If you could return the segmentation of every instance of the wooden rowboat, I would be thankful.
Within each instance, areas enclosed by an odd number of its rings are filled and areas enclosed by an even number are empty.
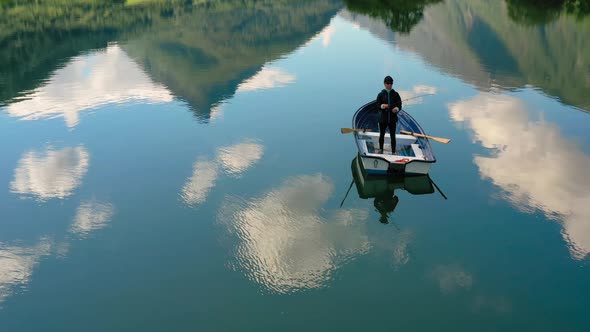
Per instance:
[[[364,171],[368,174],[413,175],[423,175],[428,173],[432,164],[436,162],[428,138],[422,137],[425,133],[416,120],[403,110],[398,113],[398,122],[396,128],[396,148],[392,150],[389,132],[385,136],[385,141],[383,153],[379,152],[379,128],[378,123],[379,115],[376,102],[372,101],[360,107],[354,115],[352,123],[354,130],[354,137],[358,148],[359,158]],[[400,134],[400,130],[413,134]]]

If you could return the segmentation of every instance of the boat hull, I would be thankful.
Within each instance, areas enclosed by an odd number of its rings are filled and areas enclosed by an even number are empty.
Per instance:
[[[354,182],[355,182],[359,196],[364,199],[377,197],[390,194],[395,190],[400,189],[405,190],[413,195],[432,194],[434,191],[433,183],[428,175],[422,175],[408,176],[405,174],[401,176],[381,175],[376,175],[368,174],[364,170],[362,164],[362,157],[358,156],[352,160],[351,167]]]
[[[363,169],[368,175],[384,175],[388,174],[397,175],[401,175],[405,174],[410,175],[427,175],[433,162],[412,161],[407,163],[398,163],[390,162],[382,158],[378,157],[364,156],[359,154]]]

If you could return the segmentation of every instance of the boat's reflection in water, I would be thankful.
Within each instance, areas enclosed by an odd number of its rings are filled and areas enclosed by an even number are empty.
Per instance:
[[[389,223],[389,218],[394,211],[399,201],[399,197],[395,193],[396,190],[404,190],[413,195],[418,195],[431,194],[435,192],[435,185],[428,175],[408,176],[367,175],[364,171],[357,155],[352,161],[351,168],[353,176],[353,180],[360,198],[365,199],[373,198],[375,207],[380,214],[379,221],[385,224]],[[442,192],[440,193],[446,198]]]

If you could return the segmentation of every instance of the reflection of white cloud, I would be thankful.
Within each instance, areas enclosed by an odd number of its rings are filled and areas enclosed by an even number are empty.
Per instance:
[[[411,242],[412,237],[412,233],[406,230],[401,231],[396,241],[393,241],[393,263],[394,267],[398,268],[406,264],[410,261],[409,246]]]
[[[198,160],[193,167],[193,174],[187,181],[184,187],[183,187],[181,196],[186,203],[190,205],[198,204],[204,202],[208,193],[214,185],[214,183],[218,175],[217,166],[214,162],[203,160]]]
[[[377,251],[386,251],[390,256],[392,266],[395,270],[399,270],[410,262],[412,258],[410,249],[414,235],[412,231],[408,229],[400,229],[396,227],[386,227],[377,232],[370,235],[371,248]]]
[[[72,194],[72,192],[80,183],[81,179],[87,170],[89,162],[89,155],[83,146],[68,148],[60,150],[49,149],[44,152],[29,151],[22,156],[15,170],[15,177],[11,184],[11,192],[19,194],[28,194],[37,196],[42,200],[52,198],[58,198],[62,199]]]
[[[172,100],[172,95],[164,86],[153,83],[137,64],[132,61],[118,45],[112,45],[103,50],[73,58],[65,67],[58,69],[46,84],[24,97],[24,99],[8,106],[7,110],[10,115],[26,120],[32,120],[64,117],[67,127],[75,127],[79,121],[79,112],[110,103],[118,103],[133,100],[140,100],[152,102],[167,102]]]
[[[287,84],[294,83],[296,79],[295,75],[289,73],[280,68],[264,67],[252,77],[243,82],[238,85],[237,91],[251,91],[263,89],[269,89],[281,87],[285,87]]]
[[[442,293],[446,294],[454,292],[455,290],[464,289],[468,290],[472,287],[473,281],[473,277],[461,267],[456,265],[438,265],[432,270],[431,275],[438,283],[440,289]]]
[[[336,30],[335,26],[331,23],[315,35],[309,39],[306,43],[304,43],[303,47],[307,47],[311,44],[316,41],[321,40],[322,44],[323,47],[326,48],[331,44],[332,38]]]
[[[214,161],[201,159],[194,163],[192,176],[188,178],[182,190],[181,197],[187,204],[192,205],[199,204],[204,202],[209,192],[213,187],[218,176],[219,171],[222,170],[226,173],[233,176],[239,176],[260,159],[263,154],[263,146],[250,140],[246,140],[243,142],[230,146],[218,148],[217,157]]]
[[[223,118],[223,114],[224,104],[220,103],[211,107],[210,112],[210,120],[212,121]]]
[[[437,88],[435,87],[424,85],[417,85],[413,87],[413,92],[419,95],[420,94],[434,94],[437,92]]]
[[[524,106],[518,99],[507,96],[488,94],[481,94],[470,100],[460,101],[449,105],[451,117],[456,121],[466,122],[473,130],[475,139],[481,142],[484,147],[495,148],[496,154],[492,157],[476,157],[474,161],[479,168],[482,176],[490,179],[507,192],[507,199],[516,207],[524,211],[540,210],[549,217],[563,221],[563,236],[569,244],[572,256],[581,259],[590,252],[590,179],[587,175],[590,168],[590,158],[574,144],[562,137],[557,127],[542,121],[534,122],[529,120]]]
[[[73,225],[71,227],[69,231],[81,237],[86,237],[91,232],[105,227],[112,217],[113,213],[113,206],[110,204],[105,204],[92,201],[88,202],[85,202],[80,205],[77,210]]]
[[[66,258],[70,250],[70,246],[71,247],[69,242],[60,242],[55,246],[55,250],[54,251],[56,255],[56,257],[61,258]]]
[[[512,311],[512,304],[508,297],[501,296],[491,295],[493,296],[477,295],[473,301],[472,306],[472,310],[475,312],[491,311],[497,314],[506,314]]]
[[[321,207],[332,195],[333,185],[329,179],[321,175],[301,176],[289,179],[280,187],[257,199],[245,202],[233,198],[225,201],[218,218],[230,233],[238,237],[236,256],[239,267],[245,271],[251,279],[263,285],[273,292],[286,293],[304,289],[323,287],[329,279],[332,271],[345,261],[369,249],[369,242],[364,230],[367,211],[341,209],[334,213],[326,219],[321,216]]]
[[[331,41],[332,38],[336,30],[336,29],[333,25],[330,25],[326,26],[320,34],[320,35],[322,39],[322,43],[323,47],[327,47],[330,45]]]
[[[227,147],[220,148],[218,152],[218,163],[223,166],[227,173],[235,175],[238,175],[242,173],[261,158],[263,154],[263,146],[253,142],[246,142]]]
[[[403,101],[404,107],[405,105],[420,104],[423,99],[419,96],[432,94],[436,94],[438,88],[434,87],[425,85],[416,85],[410,91],[404,90],[399,91],[400,96]]]
[[[12,293],[12,288],[16,286],[23,286],[27,284],[32,273],[40,257],[50,254],[51,243],[47,240],[43,239],[34,247],[18,247],[6,245],[0,242],[0,303],[8,296]]]

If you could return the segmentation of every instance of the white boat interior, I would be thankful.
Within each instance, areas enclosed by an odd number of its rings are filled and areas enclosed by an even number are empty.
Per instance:
[[[357,137],[359,144],[360,154],[367,156],[377,156],[385,159],[390,162],[400,162],[402,158],[404,163],[414,160],[428,160],[427,156],[425,156],[421,147],[417,142],[417,138],[411,135],[400,134],[396,134],[396,144],[395,151],[392,151],[391,140],[389,134],[385,134],[383,154],[379,153],[379,132],[358,132]]]

